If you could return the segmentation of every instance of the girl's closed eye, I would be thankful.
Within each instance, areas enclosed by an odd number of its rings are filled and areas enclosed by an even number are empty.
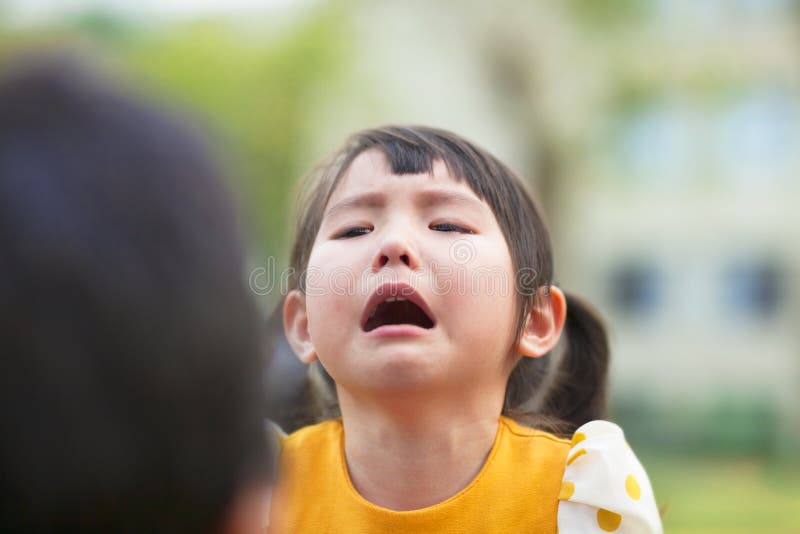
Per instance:
[[[459,233],[472,234],[476,232],[457,224],[448,222],[443,223],[436,223],[430,225],[430,229],[441,232],[455,232]]]
[[[352,238],[367,234],[372,231],[372,228],[368,226],[356,226],[352,227],[349,227],[339,232],[334,235],[334,239]]]

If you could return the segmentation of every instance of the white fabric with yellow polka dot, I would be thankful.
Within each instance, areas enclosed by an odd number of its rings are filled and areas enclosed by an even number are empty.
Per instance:
[[[644,469],[626,442],[622,429],[613,423],[598,420],[590,422],[578,428],[573,437],[571,450],[568,455],[559,498],[558,519],[558,534],[586,534],[610,532],[621,534],[661,534],[663,530],[651,485]]]

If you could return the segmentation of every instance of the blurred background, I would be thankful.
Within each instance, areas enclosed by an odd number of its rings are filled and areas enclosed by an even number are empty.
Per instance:
[[[450,129],[485,146],[529,179],[545,210],[553,234],[558,285],[590,299],[608,320],[613,350],[613,413],[649,470],[668,533],[800,533],[800,190],[800,2],[796,0],[497,0],[490,2],[263,0],[0,0],[0,55],[39,48],[72,50],[87,54],[140,89],[189,114],[216,144],[244,209],[254,255],[251,273],[261,272],[256,289],[266,318],[280,299],[279,271],[286,266],[296,181],[355,130],[387,123],[418,123]]]

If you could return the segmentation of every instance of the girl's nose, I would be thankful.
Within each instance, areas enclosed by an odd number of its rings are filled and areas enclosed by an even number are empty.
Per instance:
[[[394,264],[398,266],[402,264],[413,270],[419,268],[420,262],[417,254],[407,241],[394,237],[390,237],[383,242],[373,263],[373,268],[376,271],[388,265]]]

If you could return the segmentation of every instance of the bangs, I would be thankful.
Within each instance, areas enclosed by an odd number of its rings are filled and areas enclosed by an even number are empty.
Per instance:
[[[473,192],[482,200],[486,200],[497,172],[477,148],[466,141],[446,132],[430,128],[418,127],[399,127],[395,126],[356,134],[352,142],[351,157],[347,167],[356,156],[365,151],[376,148],[385,155],[393,174],[399,175],[432,173],[435,161],[440,161],[445,164],[450,175],[457,181],[465,181]]]
[[[393,174],[399,175],[428,173],[432,172],[433,164],[437,156],[430,146],[421,146],[398,140],[388,140],[379,147],[389,162]]]

